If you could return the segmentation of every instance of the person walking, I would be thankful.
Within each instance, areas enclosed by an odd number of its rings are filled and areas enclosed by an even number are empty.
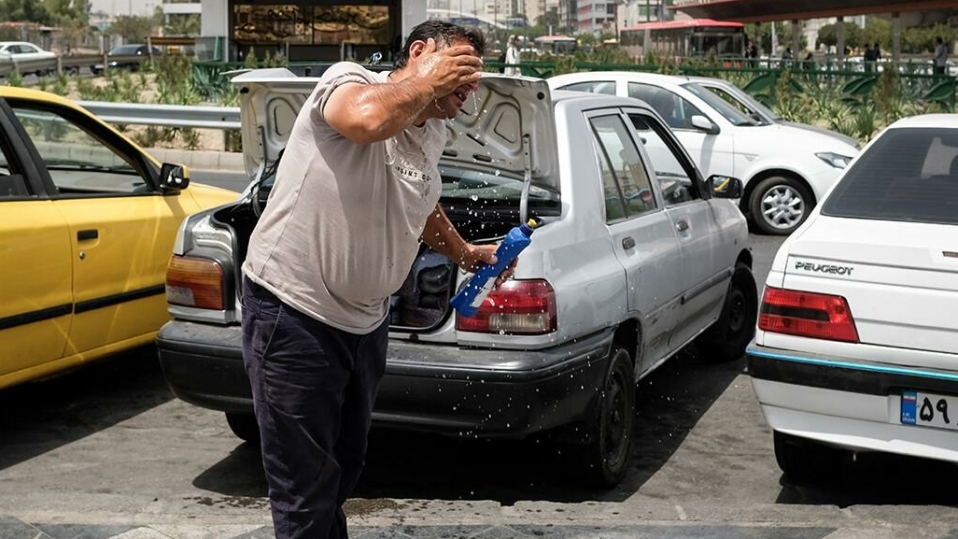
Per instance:
[[[517,36],[513,34],[509,37],[506,50],[505,61],[506,67],[504,72],[508,75],[513,76],[521,76],[521,71],[519,65],[521,61],[521,56],[519,46],[519,41]]]
[[[275,535],[279,539],[343,539],[349,536],[343,506],[362,474],[375,395],[385,371],[388,330],[388,299],[403,283],[423,242],[470,272],[484,263],[495,263],[495,246],[475,246],[463,241],[438,204],[441,188],[438,162],[447,137],[446,120],[456,117],[469,94],[477,90],[485,44],[481,32],[433,19],[412,29],[391,72],[374,73],[356,63],[340,62],[326,70],[297,116],[279,166],[270,199],[251,236],[243,273],[243,355],[252,390]],[[510,278],[514,266],[510,266],[498,281]]]
[[[945,46],[941,37],[936,37],[936,46],[934,52],[934,74],[937,76],[944,76],[946,72],[948,59],[948,48]]]

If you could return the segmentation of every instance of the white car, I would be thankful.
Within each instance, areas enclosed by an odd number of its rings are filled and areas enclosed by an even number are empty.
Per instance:
[[[601,93],[637,98],[646,102],[662,115],[705,175],[723,175],[741,178],[746,188],[739,207],[761,232],[788,235],[800,225],[858,151],[855,146],[827,135],[779,124],[768,124],[753,120],[707,89],[694,82],[667,75],[632,72],[584,72],[555,76],[547,79],[550,88]]]
[[[740,110],[745,112],[754,120],[760,123],[773,124],[779,124],[811,131],[833,137],[849,146],[860,147],[860,142],[853,138],[835,131],[812,125],[798,122],[788,121],[773,111],[747,92],[728,81],[720,78],[692,76],[675,76],[679,81],[694,82],[722,98]]]
[[[27,42],[0,42],[0,62],[8,62],[12,61],[19,62],[51,60],[57,59],[57,54],[53,52],[44,50],[34,44]],[[51,68],[37,70],[38,75],[51,71],[56,68],[53,64]]]
[[[840,461],[852,451],[881,451],[958,463],[958,118],[953,115],[928,115],[899,120],[884,131],[864,149],[804,225],[782,243],[767,278],[757,332],[748,352],[748,369],[761,410],[774,433],[775,452],[780,467],[792,481],[807,482],[832,478]]]

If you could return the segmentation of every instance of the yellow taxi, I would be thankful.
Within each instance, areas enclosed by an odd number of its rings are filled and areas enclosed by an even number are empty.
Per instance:
[[[41,91],[0,86],[0,388],[44,377],[108,355],[153,341],[160,326],[168,320],[164,283],[167,266],[178,227],[187,215],[237,199],[235,192],[189,182],[188,171],[182,166],[163,164],[113,128],[65,98]]]

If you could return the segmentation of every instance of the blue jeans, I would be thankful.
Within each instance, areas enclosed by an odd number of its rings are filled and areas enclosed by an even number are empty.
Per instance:
[[[345,539],[347,535],[346,519],[342,507],[354,488],[363,468],[372,411],[377,390],[384,373],[388,331],[388,321],[367,335],[352,334],[322,323],[285,304],[264,288],[244,278],[243,315],[243,355],[252,390],[254,407],[260,432],[263,463],[268,485],[276,539]]]

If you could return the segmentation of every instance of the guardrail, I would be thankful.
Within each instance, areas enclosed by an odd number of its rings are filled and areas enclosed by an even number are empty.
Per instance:
[[[78,74],[81,68],[88,68],[92,71],[101,70],[112,62],[118,62],[121,66],[125,66],[147,62],[151,57],[147,55],[124,55],[120,56],[94,55],[72,55],[70,56],[59,56],[55,58],[20,61],[10,58],[0,59],[0,76],[8,76],[12,73],[25,74],[32,74],[69,73]]]
[[[240,107],[146,104],[137,104],[90,101],[78,101],[77,103],[108,123],[127,125],[151,125],[156,126],[213,129],[241,129]]]

